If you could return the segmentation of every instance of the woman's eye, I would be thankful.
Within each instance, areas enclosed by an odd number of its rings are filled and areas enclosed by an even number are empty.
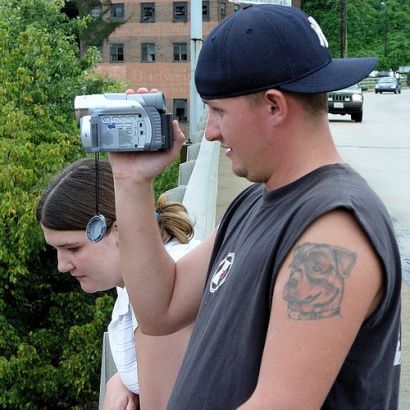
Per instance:
[[[80,249],[79,247],[71,247],[66,249],[68,250],[68,251],[72,253],[74,253]]]

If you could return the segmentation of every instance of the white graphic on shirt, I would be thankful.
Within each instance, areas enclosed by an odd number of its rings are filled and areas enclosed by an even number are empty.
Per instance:
[[[310,16],[308,19],[310,23],[313,30],[314,30],[318,37],[321,45],[323,47],[328,48],[328,42],[326,38],[319,25],[314,18]]]
[[[212,293],[216,292],[219,288],[225,281],[228,276],[234,261],[235,253],[229,253],[220,263],[216,269],[214,273],[210,282],[210,292]]]
[[[402,364],[401,363],[401,332],[399,331],[397,346],[396,351],[394,362],[394,366]]]

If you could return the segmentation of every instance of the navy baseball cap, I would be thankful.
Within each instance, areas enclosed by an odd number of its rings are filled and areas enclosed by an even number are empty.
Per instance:
[[[217,99],[244,95],[272,88],[299,93],[323,93],[344,88],[363,80],[374,68],[379,60],[373,57],[353,58],[331,58],[326,38],[316,21],[298,8],[266,4],[243,7],[226,18],[210,32],[203,45],[199,56],[195,73],[195,81],[198,92],[203,99]]]

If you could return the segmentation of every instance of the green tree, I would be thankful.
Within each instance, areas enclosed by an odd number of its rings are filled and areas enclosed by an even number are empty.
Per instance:
[[[347,38],[346,57],[369,56],[375,56],[379,58],[378,70],[390,69],[397,70],[399,66],[409,65],[410,61],[410,0],[344,0],[346,4],[346,26]],[[302,0],[302,7],[304,11],[311,15],[318,21],[328,40],[333,57],[340,57],[340,46],[341,30],[340,26],[341,18],[340,8],[341,0]]]
[[[78,32],[86,26],[86,21],[79,19],[69,21],[60,11],[64,4],[64,0],[2,0],[0,10],[0,81],[0,166],[2,170],[0,180],[0,409],[43,409],[70,408],[77,405],[89,408],[97,401],[102,334],[106,328],[113,301],[111,293],[96,296],[83,294],[73,281],[56,272],[55,255],[45,248],[41,232],[35,221],[34,213],[40,192],[51,176],[65,165],[84,154],[79,144],[78,129],[72,106],[75,95],[120,90],[125,87],[100,76],[94,75],[91,69],[99,55],[92,47],[80,58],[76,39]]]
[[[79,17],[84,17],[88,19],[88,24],[79,31],[79,35],[81,50],[81,54],[87,50],[91,46],[100,47],[105,39],[118,27],[126,22],[125,20],[111,20],[109,15],[112,2],[109,0],[73,0],[66,2],[73,5],[77,9]],[[92,16],[90,16],[90,12],[94,9],[99,11]]]
[[[74,115],[73,104],[75,95],[122,91],[127,85],[114,82],[103,76],[93,73],[93,67],[100,57],[96,48],[89,46],[84,54],[80,52],[77,40],[80,33],[85,32],[91,19],[87,17],[70,20],[62,12],[65,0],[1,0],[0,15],[0,150],[0,294],[0,409],[42,409],[95,408],[98,397],[102,342],[102,336],[107,327],[113,303],[113,292],[96,295],[84,294],[70,276],[57,273],[55,253],[45,246],[42,232],[35,220],[35,209],[41,192],[51,177],[64,166],[85,154],[80,145],[78,125]],[[165,190],[175,185],[176,164],[155,182],[157,189]]]

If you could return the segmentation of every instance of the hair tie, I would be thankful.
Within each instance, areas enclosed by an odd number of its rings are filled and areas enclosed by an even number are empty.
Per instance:
[[[160,218],[160,212],[159,211],[155,211],[155,215],[157,220],[161,219]]]

